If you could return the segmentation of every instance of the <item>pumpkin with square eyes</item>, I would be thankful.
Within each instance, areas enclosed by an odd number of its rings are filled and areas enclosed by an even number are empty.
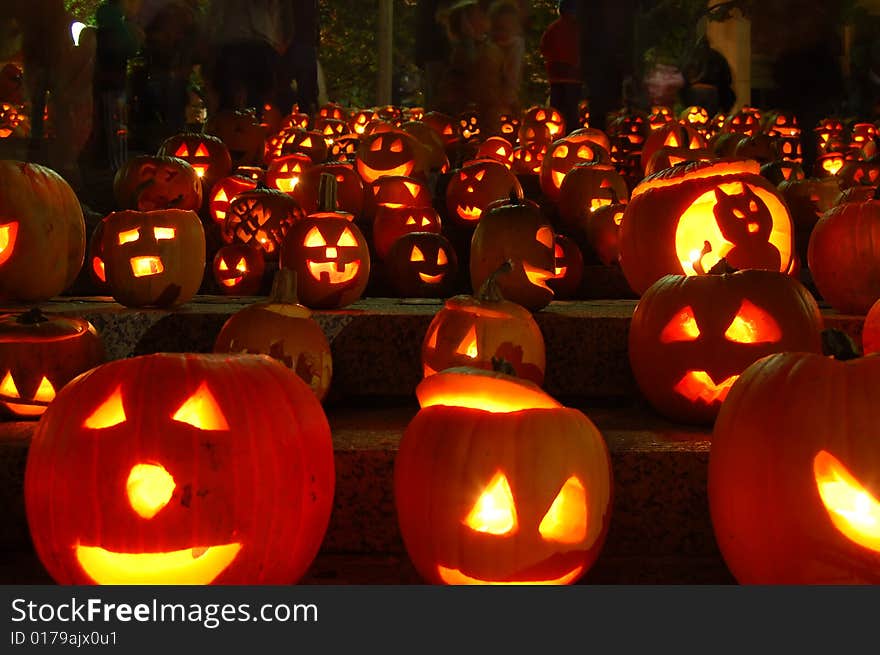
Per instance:
[[[398,207],[378,206],[372,226],[372,235],[374,250],[380,260],[386,259],[394,242],[403,235],[413,232],[426,232],[441,233],[441,218],[433,207]]]
[[[421,409],[406,428],[394,465],[394,496],[398,522],[407,553],[421,576],[433,584],[572,584],[592,566],[602,547],[611,515],[612,475],[608,453],[601,433],[583,413],[563,406],[532,383],[502,374],[471,368],[453,368],[424,379],[415,390]]]
[[[609,163],[578,163],[566,173],[560,186],[557,207],[560,219],[563,225],[575,230],[584,224],[590,214],[604,206],[628,202],[629,192],[626,182]]]
[[[459,295],[448,299],[429,325],[422,344],[421,356],[424,376],[430,376],[446,369],[461,366],[493,370],[495,362],[503,361],[512,368],[517,376],[539,385],[543,384],[546,361],[546,350],[542,333],[530,311],[518,304],[504,298],[498,284],[498,280],[512,271],[512,262],[506,262],[488,277],[474,295]]]
[[[821,352],[822,319],[817,305],[811,294],[793,277],[772,271],[748,270],[730,274],[689,277],[672,275],[661,278],[643,294],[635,310],[629,332],[629,359],[636,382],[643,395],[658,412],[676,421],[694,423],[709,423],[714,420],[731,387],[746,368],[755,361],[772,353],[788,351]]]
[[[518,196],[522,196],[522,188],[517,178],[504,164],[492,159],[482,159],[468,161],[459,169],[452,172],[446,190],[446,203],[447,215],[458,225],[472,227],[477,224],[486,209],[492,202],[510,197],[511,193]]]
[[[54,171],[39,165],[9,160],[0,161],[0,299],[27,302],[40,302],[58,295],[73,283],[82,267],[86,244],[85,224],[81,205],[74,192],[66,181]]]
[[[256,181],[240,175],[234,175],[222,178],[215,183],[208,196],[208,212],[213,223],[221,228],[225,225],[231,201],[242,192],[255,189],[257,185]]]
[[[447,298],[453,290],[458,272],[458,258],[453,246],[446,237],[439,233],[418,231],[408,233],[396,239],[391,246],[385,259],[386,276],[390,285],[399,298]]]
[[[254,110],[239,110],[228,109],[219,111],[211,116],[205,125],[204,132],[219,138],[227,147],[234,166],[243,165],[260,165],[264,163],[265,146],[267,133],[265,128],[260,122]]]
[[[288,232],[284,240],[280,255],[280,267],[292,269],[296,274],[300,302],[307,307],[327,309],[344,307],[358,300],[361,296],[369,280],[370,270],[370,255],[367,242],[359,228],[345,215],[335,211],[336,180],[332,175],[324,173],[322,180],[318,212],[298,221]]]
[[[312,390],[319,400],[323,400],[330,387],[332,376],[332,360],[329,344],[323,331],[312,317],[312,312],[298,302],[296,274],[290,269],[280,268],[275,275],[267,301],[251,304],[235,313],[225,322],[214,343],[213,353],[265,354],[275,359],[297,374]]]
[[[0,315],[0,415],[9,415],[18,420],[39,418],[54,399],[58,391],[71,380],[83,372],[103,363],[105,356],[103,342],[93,325],[84,319],[58,316],[47,317],[37,308],[24,313]]]
[[[170,137],[163,142],[158,151],[158,155],[175,157],[185,160],[195,170],[197,175],[202,181],[203,190],[210,189],[216,181],[229,175],[232,169],[232,160],[229,150],[222,140],[215,136],[199,133],[182,133]]]
[[[279,247],[285,235],[293,224],[304,217],[305,213],[296,201],[289,195],[278,190],[259,186],[252,190],[241,193],[231,201],[222,234],[225,243],[240,243],[261,248],[267,261],[277,260]]]
[[[64,387],[44,415],[31,442],[25,473],[25,500],[28,522],[36,551],[50,575],[60,584],[291,584],[302,576],[317,553],[329,520],[334,492],[333,448],[327,419],[313,392],[292,372],[265,355],[157,354],[114,361],[91,370]],[[266,406],[239,402],[241,384],[257,390]]]
[[[372,183],[381,176],[388,175],[398,175],[407,176],[416,171],[417,142],[411,135],[405,132],[396,130],[385,132],[379,132],[363,137],[359,146],[355,161],[356,169],[366,184]]]
[[[576,242],[565,235],[557,234],[555,238],[554,252],[555,258],[554,276],[548,280],[548,285],[554,292],[554,298],[558,300],[565,300],[577,297],[583,279],[584,269],[583,256]]]
[[[559,200],[561,186],[566,174],[578,164],[589,163],[610,163],[610,154],[587,135],[579,135],[569,135],[555,141],[549,145],[543,159],[539,178],[541,191],[552,203]]]
[[[306,153],[293,153],[280,156],[272,160],[268,166],[265,178],[265,186],[290,194],[294,192],[303,174],[313,166],[312,160]]]
[[[794,256],[793,228],[790,213],[778,190],[759,174],[759,164],[752,160],[718,160],[709,162],[685,162],[647,177],[633,189],[621,226],[620,243],[620,262],[626,279],[633,291],[640,294],[664,274],[700,275],[708,272],[722,257],[735,269],[756,268],[786,272],[792,271]]]
[[[243,244],[227,244],[217,250],[212,263],[212,269],[214,280],[222,293],[226,295],[243,296],[258,295],[263,287],[263,278],[265,270],[265,262],[262,250],[251,245]]]
[[[535,105],[527,109],[523,114],[521,126],[525,127],[538,126],[545,126],[549,134],[549,141],[553,141],[562,137],[568,132],[564,119],[558,110],[549,106],[539,106]]]
[[[206,254],[205,232],[198,215],[190,210],[169,209],[144,212],[129,210],[112,213],[105,218],[101,240],[101,250],[104,261],[104,272],[109,292],[117,302],[129,307],[155,306],[160,307],[176,306],[188,302],[198,290],[203,278]]]
[[[171,208],[197,211],[201,208],[203,191],[202,184],[194,168],[182,159],[175,157],[140,155],[128,159],[116,172],[113,183],[114,198],[119,209],[134,209],[142,211]]]
[[[320,164],[307,168],[300,176],[298,182],[290,194],[307,214],[315,213],[318,209],[320,198],[320,184],[323,174],[331,174],[336,180],[336,205],[335,210],[350,215],[349,220],[354,220],[362,215],[364,206],[365,194],[363,182],[351,164],[339,162]]]
[[[741,584],[880,584],[880,443],[877,438],[880,415],[873,391],[880,385],[880,357],[875,355],[843,361],[817,354],[790,352],[764,358],[747,369],[733,387],[716,421],[709,460],[708,497],[714,533],[727,566]]]
[[[529,200],[512,197],[510,199],[497,201],[488,207],[477,224],[471,241],[470,272],[472,288],[479,289],[489,276],[507,261],[513,262],[513,271],[498,278],[498,285],[504,297],[533,311],[538,311],[551,302],[554,294],[547,282],[555,275],[554,233],[553,228],[536,203]]]
[[[328,148],[324,136],[320,131],[297,128],[293,128],[288,132],[281,145],[280,155],[297,154],[302,154],[307,155],[313,164],[323,163],[327,158]]]

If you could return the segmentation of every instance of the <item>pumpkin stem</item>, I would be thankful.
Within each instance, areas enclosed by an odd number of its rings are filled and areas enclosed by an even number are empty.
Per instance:
[[[504,298],[498,286],[497,279],[499,275],[503,275],[509,273],[513,270],[513,264],[512,260],[506,260],[498,269],[491,273],[481,286],[476,296],[479,301],[486,302],[502,302]]]
[[[335,212],[337,209],[336,205],[337,195],[337,181],[335,175],[328,173],[323,173],[320,175],[318,196],[318,212]]]
[[[850,335],[843,331],[836,328],[828,328],[823,330],[821,334],[822,340],[822,350],[824,355],[834,358],[839,361],[846,361],[859,358],[861,354],[857,345]]]
[[[493,371],[502,373],[510,376],[517,377],[516,370],[510,362],[502,357],[495,357],[493,356],[491,360]]]
[[[272,285],[269,296],[269,301],[273,303],[282,304],[299,304],[297,282],[297,274],[293,269],[285,268],[279,268],[273,279]]]
[[[34,307],[29,310],[20,314],[16,319],[16,323],[24,325],[34,325],[49,321],[50,319],[42,313],[39,307]]]
[[[721,258],[716,264],[709,269],[708,274],[712,275],[731,274],[736,272],[739,270],[730,265],[726,258]]]

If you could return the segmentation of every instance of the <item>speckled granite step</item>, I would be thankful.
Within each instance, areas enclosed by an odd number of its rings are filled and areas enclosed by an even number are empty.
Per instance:
[[[732,582],[714,541],[705,493],[709,445],[708,431],[677,426],[658,418],[642,406],[580,407],[599,425],[610,447],[615,484],[612,520],[603,553],[584,581],[600,583],[725,583]],[[408,560],[397,527],[393,496],[393,466],[399,440],[416,406],[380,408],[339,408],[329,412],[336,453],[336,492],[333,512],[321,552],[306,580],[315,584],[368,583],[416,583],[420,581]],[[7,508],[0,530],[0,582],[46,583],[46,575],[31,549],[23,507],[22,480],[32,423],[0,423],[0,506]]]
[[[420,351],[425,332],[434,314],[443,306],[441,300],[366,298],[343,310],[314,312],[314,316],[331,342],[334,374],[328,405],[348,404],[353,400],[382,397],[411,400],[416,383],[421,379]],[[627,334],[636,300],[594,300],[590,301],[555,301],[534,316],[545,337],[547,356],[545,387],[555,397],[578,400],[635,399],[638,395],[627,358]],[[175,311],[124,308],[108,298],[63,298],[40,305],[45,311],[85,316],[102,333],[110,359],[157,352],[210,352],[219,329],[231,314],[259,298],[229,298],[214,296],[200,296]],[[842,315],[824,309],[825,326],[841,328],[860,342],[863,317]],[[22,309],[0,305],[0,312]]]

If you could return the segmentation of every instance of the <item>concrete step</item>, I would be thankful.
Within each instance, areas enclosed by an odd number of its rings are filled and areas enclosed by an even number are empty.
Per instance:
[[[347,405],[365,398],[392,398],[409,402],[422,375],[420,360],[421,344],[432,317],[442,306],[442,300],[418,299],[367,298],[339,311],[314,311],[314,317],[330,340],[333,359],[333,382],[325,406]],[[628,299],[579,301],[555,301],[534,316],[544,335],[547,357],[545,388],[558,399],[580,401],[634,400],[639,395],[630,369],[627,353],[628,328],[637,300]],[[218,296],[200,296],[175,311],[125,308],[108,298],[61,298],[42,304],[43,311],[83,316],[92,322],[103,336],[109,358],[114,359],[157,352],[210,352],[221,326],[235,311],[262,298],[229,298]],[[823,312],[826,326],[843,329],[860,343],[863,317],[843,315],[826,308]],[[0,311],[21,311],[21,307],[0,305]]]
[[[612,406],[578,406],[603,430],[611,455],[614,478],[612,519],[602,555],[583,581],[591,583],[704,583],[719,584],[733,582],[716,546],[708,510],[706,487],[710,435],[707,431],[675,425],[659,418],[641,405]],[[393,464],[399,441],[417,406],[351,407],[336,409],[329,413],[336,455],[336,490],[333,512],[320,554],[304,582],[319,584],[406,584],[422,582],[407,558],[396,522],[393,492]],[[49,581],[32,549],[24,511],[22,483],[28,443],[34,423],[0,423],[0,505],[7,508],[5,519],[0,526],[0,582],[33,584]]]

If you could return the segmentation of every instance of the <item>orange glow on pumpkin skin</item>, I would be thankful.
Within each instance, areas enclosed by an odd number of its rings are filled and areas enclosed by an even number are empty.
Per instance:
[[[813,465],[815,482],[824,507],[836,529],[852,542],[880,554],[880,503],[847,469],[839,460],[823,449],[816,454]]]
[[[15,244],[17,239],[18,226],[18,222],[11,222],[4,225],[0,225],[0,267],[10,258],[13,253]]]
[[[441,375],[432,375],[423,379],[416,389],[416,395],[422,408],[438,405],[472,409],[495,413],[508,413],[531,409],[555,409],[563,407],[558,402],[548,395],[537,385],[522,379],[511,378],[507,376],[487,374],[484,370],[479,374],[473,374],[462,370],[448,369]]]

